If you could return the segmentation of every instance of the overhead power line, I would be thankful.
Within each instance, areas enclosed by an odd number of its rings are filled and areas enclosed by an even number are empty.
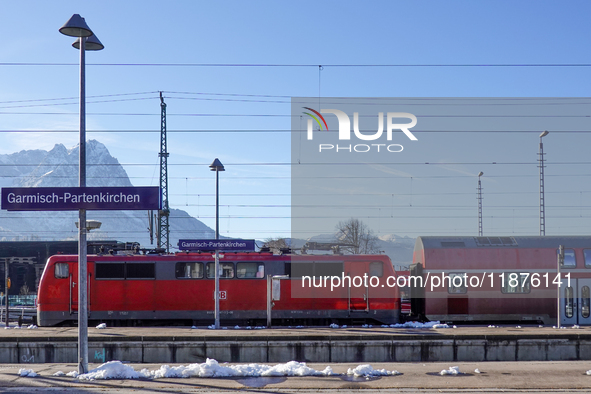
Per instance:
[[[447,67],[452,68],[457,67],[461,68],[468,67],[482,68],[495,67],[503,68],[554,67],[590,67],[591,63],[483,63],[461,63],[457,64],[447,63],[428,64],[426,63],[402,64],[324,64],[320,65],[316,64],[283,64],[261,63],[86,63],[86,66],[128,67],[226,67],[263,68],[267,67],[274,68],[305,68],[312,67],[316,69],[320,66],[324,68],[329,67],[358,68],[368,68],[427,67]],[[80,66],[76,63],[60,63],[38,62],[0,62],[0,66]]]

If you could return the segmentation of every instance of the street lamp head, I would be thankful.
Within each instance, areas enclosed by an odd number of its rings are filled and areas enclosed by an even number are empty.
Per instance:
[[[100,221],[92,220],[86,220],[86,227],[87,231],[89,231],[100,228],[102,224]],[[79,221],[75,222],[76,227],[79,228]]]
[[[104,46],[97,37],[94,34],[86,38],[85,46],[85,50],[90,51],[98,51],[104,49]],[[75,49],[80,49],[80,39],[82,38],[78,38],[72,45]]]
[[[86,23],[84,19],[79,14],[75,14],[58,30],[63,34],[68,36],[77,37],[90,37],[93,33]]]
[[[225,171],[225,169],[223,165],[217,157],[210,166],[211,171]]]
[[[549,132],[547,131],[543,131],[540,135],[539,137],[541,138],[549,134]]]
[[[482,176],[484,174],[482,171],[478,173],[478,177]]]

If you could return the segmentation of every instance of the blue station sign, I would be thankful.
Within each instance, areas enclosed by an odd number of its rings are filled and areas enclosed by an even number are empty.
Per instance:
[[[235,239],[224,239],[220,240],[210,239],[186,240],[180,239],[178,245],[180,250],[193,251],[216,251],[214,250],[230,252],[231,251],[255,251],[255,240]]]
[[[161,209],[161,195],[159,187],[38,187],[40,188],[2,188],[1,197],[1,209],[12,211],[60,211],[84,209],[89,210],[156,210]]]

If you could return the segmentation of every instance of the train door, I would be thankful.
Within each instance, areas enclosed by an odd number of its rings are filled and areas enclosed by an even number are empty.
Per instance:
[[[561,286],[560,311],[561,318],[560,325],[591,325],[591,279],[579,278],[581,279],[571,279],[569,284],[564,280]]]
[[[70,313],[78,313],[79,286],[78,269],[78,264],[72,261],[69,265],[69,279],[70,301]],[[93,263],[89,262],[88,261],[87,266],[88,273],[87,282],[88,287],[87,288],[87,301],[90,305],[91,295],[92,297],[91,288],[91,281],[92,277],[90,273],[93,267]],[[90,312],[90,307],[87,308],[88,312]]]
[[[369,312],[368,283],[362,278],[367,278],[367,263],[354,263],[349,264],[349,269],[347,274],[351,279],[351,285],[349,289],[349,312]]]
[[[69,275],[70,307],[70,313],[77,313],[78,311],[78,264],[73,262],[69,263]]]

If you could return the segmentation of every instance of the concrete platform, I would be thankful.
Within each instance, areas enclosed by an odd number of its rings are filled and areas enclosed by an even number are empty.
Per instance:
[[[236,329],[218,330],[171,327],[89,329],[89,360],[96,363],[117,360],[135,363],[200,363],[211,357],[220,362],[249,363],[276,363],[294,360],[298,361],[328,363],[337,362],[443,362],[591,360],[591,327],[556,329],[549,327],[522,327],[511,326],[496,328],[470,326],[444,329],[371,328],[352,327],[335,329],[327,328],[306,328]],[[42,328],[35,329],[5,329],[0,331],[0,364],[30,363],[75,363],[77,359],[77,328]]]
[[[68,372],[76,370],[76,364],[33,364],[25,366],[40,375],[34,378],[19,377],[18,372],[24,365],[10,364],[0,365],[0,392],[20,393],[43,392],[86,392],[92,393],[131,392],[135,393],[174,392],[189,392],[193,393],[246,391],[264,393],[315,393],[321,391],[344,393],[361,390],[365,393],[381,392],[401,393],[428,392],[432,393],[449,392],[458,388],[460,393],[483,392],[497,393],[502,392],[589,392],[591,377],[584,373],[591,368],[591,363],[578,361],[563,362],[506,362],[454,363],[462,374],[455,376],[440,376],[439,372],[450,367],[450,363],[372,363],[374,369],[398,370],[401,375],[372,378],[352,378],[345,376],[313,377],[223,378],[176,378],[123,380],[119,379],[87,381],[79,381],[68,376],[58,377],[52,376],[56,371]],[[348,368],[354,368],[359,364],[322,364],[308,363],[310,367],[320,370],[330,365],[335,373],[346,374]],[[159,368],[160,364],[131,364],[137,372],[143,368],[154,370]],[[94,368],[98,364],[93,364],[89,367]]]

